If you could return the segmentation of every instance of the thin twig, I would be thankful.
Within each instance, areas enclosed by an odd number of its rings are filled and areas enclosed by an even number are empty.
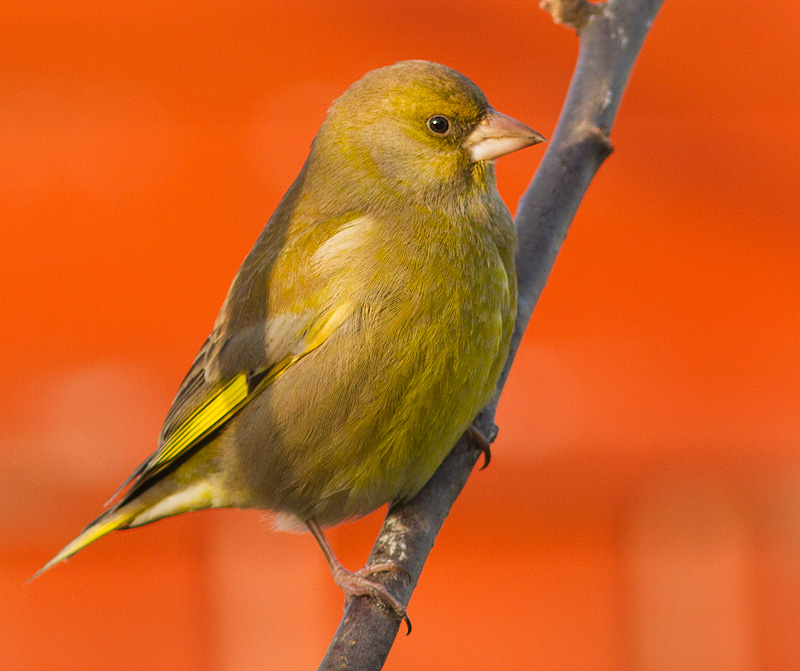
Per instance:
[[[594,174],[611,151],[609,133],[636,57],[663,0],[611,0],[600,5],[578,0],[554,0],[556,5],[571,7],[583,15],[566,20],[559,14],[556,19],[577,28],[580,40],[579,59],[557,127],[536,175],[520,201],[516,221],[519,244],[517,260],[519,307],[509,358],[493,399],[476,422],[486,436],[495,436],[494,417],[499,397],[525,330],[579,204]],[[408,570],[411,579],[393,573],[376,576],[406,606],[439,530],[481,453],[462,439],[413,501],[390,510],[367,563],[394,561]],[[376,671],[382,667],[399,628],[399,619],[374,599],[356,598],[351,601],[319,669],[323,671],[341,670]]]

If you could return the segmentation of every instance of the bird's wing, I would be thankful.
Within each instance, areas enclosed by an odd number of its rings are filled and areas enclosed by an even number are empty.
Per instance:
[[[314,221],[312,225],[294,228],[286,217],[276,217],[268,224],[238,271],[211,335],[204,344],[179,389],[160,434],[158,449],[134,471],[112,497],[110,503],[127,485],[132,484],[122,500],[129,500],[151,485],[160,474],[224,424],[287,369],[323,343],[353,312],[353,303],[337,279],[345,268],[353,268],[353,253],[363,247],[372,223],[366,218],[354,212],[337,217]]]
[[[301,315],[288,319],[276,319],[287,345],[279,355],[272,349],[272,361],[221,378],[215,372],[215,362],[221,352],[236,348],[239,340],[248,340],[251,347],[258,344],[252,341],[253,334],[245,332],[236,333],[222,343],[214,340],[214,333],[204,344],[178,392],[162,429],[159,448],[133,472],[112,497],[109,503],[126,487],[132,485],[123,500],[129,500],[148,487],[171,464],[200,444],[207,437],[225,423],[291,366],[321,345],[342,324],[350,310],[347,302],[314,316]],[[287,331],[293,333],[296,337],[286,338]],[[265,330],[261,328],[262,342]]]

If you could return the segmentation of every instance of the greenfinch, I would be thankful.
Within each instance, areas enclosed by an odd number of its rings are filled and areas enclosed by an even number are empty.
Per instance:
[[[400,566],[381,564],[350,573],[339,564],[324,537],[323,528],[364,515],[387,503],[406,502],[422,488],[465,430],[481,439],[470,423],[491,396],[507,355],[516,309],[515,234],[511,216],[496,190],[494,158],[544,140],[535,130],[492,109],[482,91],[466,77],[440,64],[408,60],[367,73],[332,104],[299,174],[278,205],[236,275],[213,328],[178,391],[161,432],[156,451],[138,467],[118,491],[128,490],[40,570],[39,574],[113,530],[141,526],[169,516],[209,508],[252,508],[275,511],[281,524],[309,529],[322,548],[336,581],[348,596],[367,594],[379,598],[403,618],[403,605],[369,575]]]

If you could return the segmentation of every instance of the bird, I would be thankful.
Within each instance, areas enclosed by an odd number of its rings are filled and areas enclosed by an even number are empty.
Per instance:
[[[371,576],[380,571],[405,572],[391,561],[350,572],[337,561],[323,530],[367,514],[383,505],[407,502],[422,488],[464,432],[488,454],[488,441],[471,423],[493,392],[507,356],[516,309],[515,234],[512,218],[496,189],[494,160],[545,139],[526,125],[493,109],[482,91],[469,78],[439,63],[407,60],[368,72],[332,103],[298,175],[276,207],[235,276],[211,332],[179,388],[160,433],[156,450],[123,482],[102,513],[33,576],[37,576],[114,530],[138,527],[177,514],[209,508],[240,508],[272,511],[279,526],[309,531],[322,549],[334,579],[347,596],[374,596],[411,627],[403,604]]]

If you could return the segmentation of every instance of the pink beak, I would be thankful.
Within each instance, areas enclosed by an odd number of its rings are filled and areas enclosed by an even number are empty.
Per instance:
[[[494,110],[490,110],[483,119],[469,135],[464,143],[464,147],[469,151],[473,163],[481,161],[492,160],[523,148],[545,141],[543,136],[526,125],[508,116],[502,114]]]

